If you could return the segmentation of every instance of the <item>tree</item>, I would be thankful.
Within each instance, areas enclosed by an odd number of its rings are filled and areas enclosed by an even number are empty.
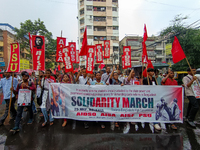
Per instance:
[[[56,40],[52,38],[52,33],[47,30],[45,24],[44,26],[44,22],[39,19],[32,22],[31,20],[27,20],[23,23],[20,23],[20,28],[21,29],[15,28],[16,33],[16,39],[19,41],[21,50],[22,51],[25,49],[29,51],[30,52],[29,42],[28,33],[30,32],[31,35],[40,35],[45,36],[46,39],[45,44],[45,57],[47,61],[45,62],[46,68],[51,68],[55,65],[52,62],[53,59],[54,61],[54,57],[52,60],[52,56],[56,54]],[[31,60],[31,55],[29,55],[28,56]]]
[[[161,31],[160,35],[164,37],[165,36],[167,36],[172,35],[172,36],[169,41],[171,43],[173,43],[174,37],[174,35],[176,35],[188,60],[193,67],[199,68],[200,66],[200,61],[199,57],[200,53],[200,30],[186,25],[183,21],[189,18],[187,16],[183,17],[180,15],[176,15],[178,16],[175,16],[174,20],[170,21],[173,23],[170,26],[165,29]],[[185,59],[174,65],[172,67],[173,70],[186,70],[188,67],[188,65]]]

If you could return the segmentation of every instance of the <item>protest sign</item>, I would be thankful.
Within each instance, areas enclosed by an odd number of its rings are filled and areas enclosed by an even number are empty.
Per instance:
[[[40,107],[41,108],[46,108],[46,102],[48,95],[48,91],[46,90],[44,90],[42,97],[42,103]]]
[[[103,55],[102,48],[102,44],[97,44],[96,47],[96,63],[103,63]]]
[[[66,44],[66,38],[61,37],[57,37],[57,45],[56,58],[56,62],[63,62],[63,55],[62,57],[63,53],[62,55],[62,49]]]
[[[76,51],[77,53],[76,48],[76,42],[70,42],[68,43],[69,45],[69,49],[71,57],[71,61],[72,63],[76,63]]]
[[[87,73],[93,74],[91,73],[93,73],[94,65],[94,60],[95,50],[95,46],[87,46],[88,50],[87,57],[86,72]]]
[[[19,90],[18,99],[18,106],[30,106],[31,104],[31,90],[25,89],[21,89]]]
[[[104,43],[104,57],[105,59],[110,58],[110,41],[109,40],[105,40]]]
[[[198,84],[197,85],[197,81],[194,81],[191,87],[192,87],[194,93],[196,98],[199,99],[200,97],[200,88]]]
[[[140,85],[132,86],[128,85],[124,86],[112,85],[107,86],[105,85],[97,85],[91,86],[85,85],[75,85],[54,83],[50,85],[52,85],[54,94],[52,94],[51,88],[49,94],[51,102],[54,95],[57,103],[56,105],[62,108],[60,114],[65,114],[58,116],[59,113],[53,114],[53,118],[66,118],[78,120],[97,121],[107,121],[130,122],[161,122],[166,123],[170,122],[177,123],[181,123],[183,120],[183,88],[180,86],[154,86],[153,88],[149,86]],[[56,107],[52,107],[52,112],[55,112]]]

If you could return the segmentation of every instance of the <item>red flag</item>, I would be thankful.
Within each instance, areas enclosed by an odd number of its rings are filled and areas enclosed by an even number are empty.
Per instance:
[[[176,36],[174,38],[174,42],[173,43],[171,53],[172,51],[173,62],[176,63],[177,63],[183,59],[186,58],[185,54],[182,48],[181,47],[181,46]]]
[[[146,24],[144,24],[144,29],[143,42],[147,42],[146,41],[148,37],[147,33]]]
[[[122,55],[122,69],[126,69],[128,68],[124,66],[126,65],[123,64],[125,64],[124,59],[124,55]]]
[[[76,63],[76,42],[69,42],[69,48],[71,56],[71,59],[72,63]]]
[[[102,44],[97,44],[96,47],[96,63],[103,63],[103,55],[102,48]]]
[[[87,49],[88,51],[87,46],[87,27],[86,25],[84,34],[83,38],[81,50],[79,54],[79,56],[85,56],[86,55],[87,57]]]
[[[66,45],[66,38],[58,37],[57,38],[57,47],[56,58],[56,62],[63,62],[62,52],[62,48]]]
[[[110,42],[111,41],[108,40],[104,41],[104,58],[110,58]]]
[[[148,57],[147,53],[146,46],[145,42],[142,42],[143,49],[142,56],[142,63],[146,63],[147,65],[148,61]]]
[[[31,54],[32,54],[32,48],[33,50],[32,43],[32,37],[29,31],[28,35],[29,33],[29,42]]]
[[[10,56],[10,60],[8,65],[7,72],[20,72],[20,50],[19,43],[12,43],[11,46]]]
[[[94,60],[95,50],[95,46],[87,46],[88,50],[86,51],[88,51],[87,58],[86,73],[88,73],[92,74],[93,73],[94,65]]]
[[[104,62],[103,64],[102,62],[99,66],[100,69],[102,70],[105,66]]]
[[[154,67],[150,59],[148,61],[148,65],[147,66],[143,72],[143,77],[147,77],[147,69],[149,68],[153,68],[154,70]]]
[[[71,57],[70,53],[69,46],[65,46],[63,49],[63,55],[62,53],[63,59],[63,61],[65,65],[65,72],[73,72],[73,66],[71,61]]]
[[[44,36],[40,36],[34,35],[32,36],[33,50],[33,70],[38,70],[36,71],[43,70],[44,72],[45,68],[45,38]]]
[[[131,64],[131,46],[124,46],[123,49],[124,63],[124,68],[131,68],[132,67]]]

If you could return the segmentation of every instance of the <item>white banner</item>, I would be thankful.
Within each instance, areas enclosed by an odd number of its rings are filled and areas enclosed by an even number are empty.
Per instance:
[[[52,94],[51,88],[49,93],[51,104],[51,110],[54,118],[66,118],[78,120],[97,121],[103,121],[134,122],[174,122],[183,122],[183,88],[180,86],[157,86],[133,85],[135,86],[128,85],[124,86],[112,85],[93,85],[95,86],[84,85],[51,83],[53,90]]]
[[[18,99],[18,106],[30,106],[31,104],[31,90],[25,89],[21,89],[19,90]]]

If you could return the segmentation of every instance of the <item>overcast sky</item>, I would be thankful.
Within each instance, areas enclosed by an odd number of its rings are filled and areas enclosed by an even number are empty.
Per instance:
[[[146,23],[148,35],[151,36],[152,34],[157,35],[163,29],[168,26],[175,15],[179,14],[188,15],[189,17],[186,23],[190,24],[196,20],[200,19],[200,0],[119,0],[119,24],[120,40],[127,34],[142,35],[144,23]],[[67,42],[72,41],[77,41],[78,33],[78,29],[77,12],[78,14],[77,0],[0,0],[0,23],[8,23],[13,26],[19,28],[20,26],[20,22],[30,19],[33,21],[39,18],[45,23],[47,29],[52,33],[54,38],[60,35],[62,29],[63,33],[63,37],[67,37]]]

